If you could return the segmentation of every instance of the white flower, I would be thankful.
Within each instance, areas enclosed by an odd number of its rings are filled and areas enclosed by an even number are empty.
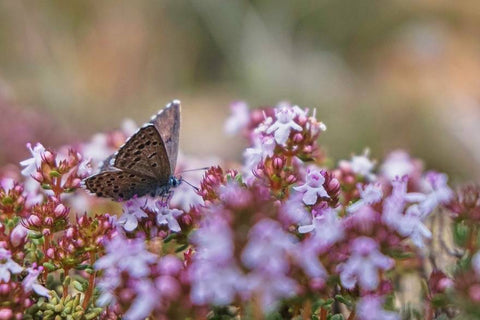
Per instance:
[[[325,210],[320,214],[319,214],[314,217],[311,225],[307,225],[301,226],[297,229],[300,233],[304,233],[315,232],[313,237],[316,245],[319,246],[329,245],[334,243],[339,240],[343,237],[343,229],[340,221],[335,210],[328,208],[330,209]]]
[[[277,121],[270,126],[267,131],[267,135],[274,132],[275,141],[280,145],[285,145],[286,141],[287,141],[290,134],[291,130],[302,131],[302,127],[294,121],[295,116],[297,115],[294,108],[285,106],[276,110],[275,114],[276,114]]]
[[[325,198],[330,198],[323,186],[325,179],[320,170],[312,170],[308,169],[307,174],[306,183],[293,189],[297,191],[303,193],[303,200],[306,205],[314,205],[317,201],[318,197]]]
[[[27,268],[28,274],[22,282],[22,286],[23,286],[26,292],[35,291],[38,295],[43,296],[48,298],[50,296],[50,292],[49,290],[38,283],[38,277],[43,269],[38,269],[30,267],[31,268]]]
[[[180,225],[179,224],[176,218],[182,215],[183,211],[176,209],[171,209],[167,207],[159,202],[157,202],[157,206],[158,210],[156,211],[157,215],[157,224],[160,225],[168,225],[168,228],[173,232],[177,232],[181,231]]]
[[[27,177],[34,173],[41,164],[42,160],[42,156],[45,151],[45,149],[42,144],[38,143],[36,144],[34,148],[32,148],[31,144],[27,142],[27,147],[30,151],[32,155],[32,158],[27,159],[20,162],[20,165],[25,167],[21,172],[21,174]]]
[[[136,229],[138,225],[138,221],[144,218],[148,217],[148,216],[143,209],[146,205],[145,199],[141,198],[132,198],[124,203],[122,216],[118,220],[118,224],[123,226],[126,231],[130,232]]]
[[[13,274],[19,274],[23,269],[20,265],[11,259],[11,252],[5,249],[0,247],[0,281],[5,282],[9,282],[12,273]]]
[[[350,163],[351,168],[354,173],[368,178],[369,180],[373,180],[375,176],[371,173],[371,172],[375,166],[375,161],[370,160],[369,157],[369,153],[370,153],[369,149],[366,149],[362,155],[353,155],[351,160]]]
[[[400,320],[400,316],[397,313],[389,311],[385,311],[383,308],[383,298],[371,295],[369,296],[365,296],[360,299],[357,305],[357,316],[359,320]]]
[[[407,210],[405,215],[399,217],[398,228],[399,233],[404,236],[409,236],[412,241],[417,247],[421,248],[424,246],[423,241],[425,239],[430,239],[432,235],[431,231],[422,223],[422,213],[418,205],[415,204],[410,206]]]

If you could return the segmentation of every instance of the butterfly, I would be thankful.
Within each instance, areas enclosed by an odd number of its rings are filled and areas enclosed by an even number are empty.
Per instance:
[[[152,117],[150,122],[146,123],[121,146],[117,152],[107,158],[100,167],[100,172],[82,180],[84,187],[99,197],[108,197],[118,201],[129,200],[135,196],[140,197],[147,195],[154,197],[169,195],[170,189],[177,186],[181,183],[181,179],[174,176],[178,150],[180,119],[180,100],[174,100]]]

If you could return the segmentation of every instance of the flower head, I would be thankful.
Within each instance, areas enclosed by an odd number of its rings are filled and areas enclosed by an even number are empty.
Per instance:
[[[11,274],[19,274],[23,269],[20,265],[11,259],[11,252],[4,248],[0,247],[0,281],[6,282],[10,281]]]
[[[32,158],[27,159],[20,162],[20,165],[26,167],[22,170],[21,174],[28,177],[31,176],[40,166],[42,161],[42,157],[44,154],[46,150],[41,143],[37,143],[33,149],[31,143],[27,143],[27,147],[30,151],[32,156]]]
[[[358,281],[361,288],[368,290],[373,290],[377,288],[379,282],[378,275],[378,270],[387,270],[394,266],[394,261],[378,251],[378,244],[373,239],[366,237],[359,237],[352,242],[352,254],[345,264],[339,266],[341,283],[346,289],[352,289]]]
[[[303,193],[303,202],[307,205],[312,205],[316,203],[319,198],[330,198],[323,185],[325,181],[325,177],[323,176],[322,171],[316,170],[308,170],[305,184],[293,188],[297,191]]]
[[[180,225],[176,219],[183,214],[183,210],[175,209],[168,208],[165,204],[160,201],[156,202],[156,209],[157,207],[156,214],[157,214],[156,219],[158,225],[167,225],[169,229],[173,232],[177,232],[181,231]]]
[[[266,132],[267,134],[274,133],[275,141],[280,145],[284,146],[286,143],[290,134],[291,130],[302,131],[302,127],[297,123],[294,120],[297,114],[296,109],[288,106],[283,106],[275,111],[276,118],[276,122],[271,125]]]
[[[365,296],[361,298],[357,305],[357,315],[359,320],[401,320],[400,316],[394,312],[384,310],[383,307],[384,299],[380,297],[372,295],[368,295],[370,296]]]

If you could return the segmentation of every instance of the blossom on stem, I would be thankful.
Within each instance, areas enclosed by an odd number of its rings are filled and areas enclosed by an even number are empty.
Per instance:
[[[32,158],[27,159],[20,162],[20,165],[25,167],[21,172],[21,174],[27,177],[31,176],[40,166],[42,161],[42,157],[44,154],[46,150],[42,144],[38,143],[32,149],[32,145],[29,143],[27,143],[27,147],[30,151],[31,152]]]
[[[312,240],[318,247],[330,245],[343,238],[344,232],[341,222],[337,215],[336,211],[330,208],[328,208],[315,215],[312,220],[312,224],[300,226],[297,230],[301,233],[306,233],[313,232],[314,234]]]
[[[453,192],[447,184],[448,178],[447,174],[442,174],[437,172],[431,171],[426,174],[425,179],[426,198],[419,204],[421,213],[423,217],[427,216],[433,211],[435,207],[441,204],[446,204],[453,198],[454,194]]]
[[[177,232],[181,231],[180,225],[176,219],[183,214],[183,211],[178,209],[171,209],[161,201],[156,201],[156,215],[157,213],[156,220],[158,225],[167,225],[171,232]]]
[[[345,165],[349,166],[354,173],[361,176],[365,177],[370,180],[373,180],[376,176],[371,172],[375,166],[375,161],[369,159],[369,153],[370,153],[369,149],[365,149],[364,153],[361,155],[352,155],[351,162],[345,161],[341,161],[340,166]]]
[[[323,185],[325,182],[325,178],[320,170],[310,170],[310,168],[307,172],[306,183],[293,189],[304,194],[302,199],[306,205],[312,205],[316,203],[319,198],[330,198]]]
[[[340,279],[343,286],[348,289],[353,289],[357,281],[362,289],[369,290],[373,290],[377,288],[379,282],[378,273],[379,270],[387,270],[393,267],[394,261],[390,258],[382,254],[378,249],[378,244],[372,239],[368,237],[359,237],[354,240],[352,244],[352,252],[350,257],[346,263],[338,266],[340,273]]]
[[[280,145],[284,146],[286,143],[290,134],[291,130],[302,131],[302,127],[293,120],[297,114],[296,109],[288,106],[283,106],[275,111],[275,115],[277,120],[268,128],[266,132],[267,134],[274,133],[275,141]]]
[[[398,229],[399,233],[404,236],[408,236],[417,247],[421,248],[424,246],[423,239],[430,239],[432,235],[431,231],[422,223],[422,213],[418,205],[415,204],[410,206],[407,210],[405,215],[401,217],[398,224],[399,228]]]
[[[124,203],[123,208],[123,213],[117,221],[117,223],[123,227],[127,232],[131,232],[137,228],[139,220],[143,219],[148,217],[148,216],[143,209],[145,207],[146,203],[145,199],[141,198],[134,197]]]
[[[50,291],[39,283],[38,281],[38,277],[43,271],[43,267],[41,266],[37,268],[35,264],[31,267],[27,268],[28,274],[22,282],[22,285],[25,291],[28,292],[32,291],[32,290],[36,293],[41,296],[47,297],[47,299],[50,295]]]
[[[10,280],[11,274],[19,274],[23,269],[20,265],[11,259],[12,256],[10,251],[4,248],[0,247],[0,281],[7,282],[11,281]]]
[[[383,194],[381,185],[377,183],[373,184],[374,183],[365,185],[363,190],[361,184],[357,184],[357,188],[360,194],[361,199],[356,202],[348,207],[347,210],[350,213],[357,211],[360,208],[366,205],[371,205],[376,203],[382,200]]]

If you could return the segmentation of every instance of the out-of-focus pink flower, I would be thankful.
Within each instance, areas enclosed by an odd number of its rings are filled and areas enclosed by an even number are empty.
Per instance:
[[[372,172],[372,171],[375,166],[375,161],[372,161],[369,157],[369,153],[370,153],[369,149],[366,149],[362,155],[353,155],[350,162],[347,162],[352,171],[356,174],[365,177],[370,180],[374,180],[375,176]]]
[[[250,115],[248,105],[242,101],[237,101],[239,102],[231,103],[230,108],[232,113],[226,121],[224,126],[224,130],[227,134],[232,135],[236,134],[245,128],[246,128],[249,123],[250,119]]]
[[[32,158],[27,159],[20,162],[20,165],[25,167],[21,172],[23,176],[30,177],[40,166],[42,161],[42,157],[46,150],[45,149],[42,144],[38,143],[32,149],[32,145],[29,143],[27,143],[27,147],[30,151],[32,156]]]
[[[316,203],[319,197],[322,198],[329,198],[329,196],[325,189],[323,185],[325,181],[325,178],[320,170],[308,170],[305,184],[293,188],[297,191],[303,193],[303,200],[306,205],[312,205]]]
[[[324,210],[319,214],[315,215],[312,220],[312,224],[300,226],[297,230],[301,233],[313,232],[314,234],[312,240],[318,247],[326,246],[330,245],[343,238],[344,232],[341,222],[338,218],[336,211],[329,208]]]
[[[357,310],[357,316],[359,320],[401,320],[400,316],[396,313],[391,311],[387,311],[383,309],[384,299],[380,297],[372,295],[368,295],[370,296],[365,296],[360,299],[357,305],[356,312]]]
[[[347,262],[338,266],[340,273],[340,279],[343,286],[348,289],[353,289],[358,280],[360,287],[366,290],[373,290],[377,288],[379,282],[378,273],[379,270],[387,270],[393,267],[394,263],[393,259],[389,258],[378,251],[378,244],[373,239],[366,237],[359,237],[352,242],[351,249],[351,255]]]
[[[275,110],[276,120],[266,131],[267,134],[274,133],[275,141],[280,145],[284,146],[286,143],[290,134],[291,130],[302,131],[302,127],[293,120],[297,114],[296,109],[288,106],[284,106],[279,108]]]
[[[425,217],[429,215],[438,205],[447,203],[453,198],[454,194],[453,192],[447,184],[448,179],[447,175],[432,171],[429,171],[425,176],[425,183],[424,185],[426,194],[426,198],[419,205],[422,216]]]
[[[0,247],[0,281],[7,282],[11,281],[10,280],[11,274],[19,274],[23,269],[20,265],[11,259],[12,255],[11,256],[11,252],[4,248]]]
[[[423,224],[422,220],[422,214],[418,205],[415,204],[410,206],[407,210],[405,215],[400,218],[398,222],[398,227],[397,231],[404,236],[408,236],[417,247],[421,248],[425,245],[423,244],[424,239],[430,239],[432,235],[431,231]]]
[[[420,161],[412,158],[410,156],[406,151],[402,150],[397,150],[388,154],[382,165],[380,169],[382,175],[390,181],[398,177],[408,176],[410,179],[415,178],[420,176],[422,169],[422,165]]]
[[[140,238],[134,239],[127,239],[120,235],[118,235],[106,244],[106,255],[103,256],[95,262],[95,269],[116,269],[118,272],[125,271],[135,277],[147,276],[150,272],[149,265],[156,261],[156,256],[150,252],[146,250],[144,239]]]
[[[366,205],[371,205],[381,201],[383,196],[382,188],[380,184],[374,183],[365,185],[363,190],[361,184],[357,185],[360,195],[361,199],[356,202],[348,207],[347,211],[351,213],[356,211],[360,208]]]

